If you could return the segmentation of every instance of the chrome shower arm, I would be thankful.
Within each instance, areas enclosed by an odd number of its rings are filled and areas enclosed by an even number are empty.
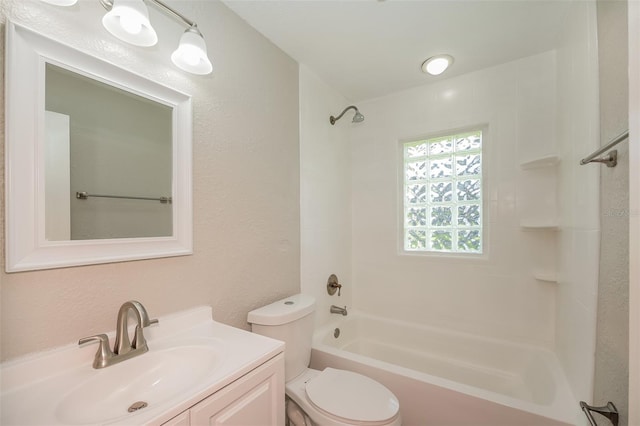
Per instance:
[[[330,122],[333,126],[335,123],[335,122],[339,120],[349,109],[353,109],[357,112],[359,112],[357,108],[353,105],[346,107],[337,117],[331,116],[330,117]]]

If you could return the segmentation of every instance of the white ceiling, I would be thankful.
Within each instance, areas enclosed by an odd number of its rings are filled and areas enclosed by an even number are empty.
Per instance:
[[[223,0],[227,6],[293,58],[311,69],[322,79],[352,101],[370,99],[401,90],[510,61],[554,48],[558,32],[570,5],[570,0],[372,0]],[[421,64],[428,57],[444,53],[454,56],[455,62],[449,70],[439,77],[428,76],[420,71]]]

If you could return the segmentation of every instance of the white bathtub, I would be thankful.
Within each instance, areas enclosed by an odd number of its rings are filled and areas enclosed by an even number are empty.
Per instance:
[[[328,366],[356,371],[374,378],[392,390],[399,397],[404,426],[423,425],[509,426],[524,425],[538,426],[583,424],[584,418],[571,392],[553,352],[540,348],[440,329],[373,317],[351,311],[348,317],[337,317],[329,324],[318,330],[314,335],[311,368],[322,369]],[[334,328],[340,328],[340,337],[334,338]]]

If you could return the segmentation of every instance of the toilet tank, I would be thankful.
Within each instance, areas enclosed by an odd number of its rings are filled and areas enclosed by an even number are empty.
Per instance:
[[[285,381],[292,379],[302,373],[309,365],[311,353],[311,347],[314,324],[313,314],[315,307],[315,300],[311,295],[297,294],[249,312],[247,319],[251,326],[253,332],[285,342]]]

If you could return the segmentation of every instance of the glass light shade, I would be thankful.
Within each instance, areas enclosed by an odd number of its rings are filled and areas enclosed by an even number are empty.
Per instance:
[[[453,57],[449,55],[438,55],[428,59],[422,64],[422,68],[423,72],[433,75],[439,75],[443,73],[453,62]]]
[[[42,1],[53,5],[62,6],[71,6],[78,2],[76,1],[78,0],[40,0]]]
[[[120,39],[134,45],[141,46],[152,46],[156,44],[158,39],[157,35],[150,23],[147,8],[141,0],[114,0],[112,9],[104,15],[102,22],[104,26],[111,34]]]
[[[171,56],[172,61],[176,66],[185,71],[195,74],[204,75],[212,72],[212,65],[207,55],[207,50],[204,38],[198,29],[194,26],[186,30],[182,36],[178,47]]]

